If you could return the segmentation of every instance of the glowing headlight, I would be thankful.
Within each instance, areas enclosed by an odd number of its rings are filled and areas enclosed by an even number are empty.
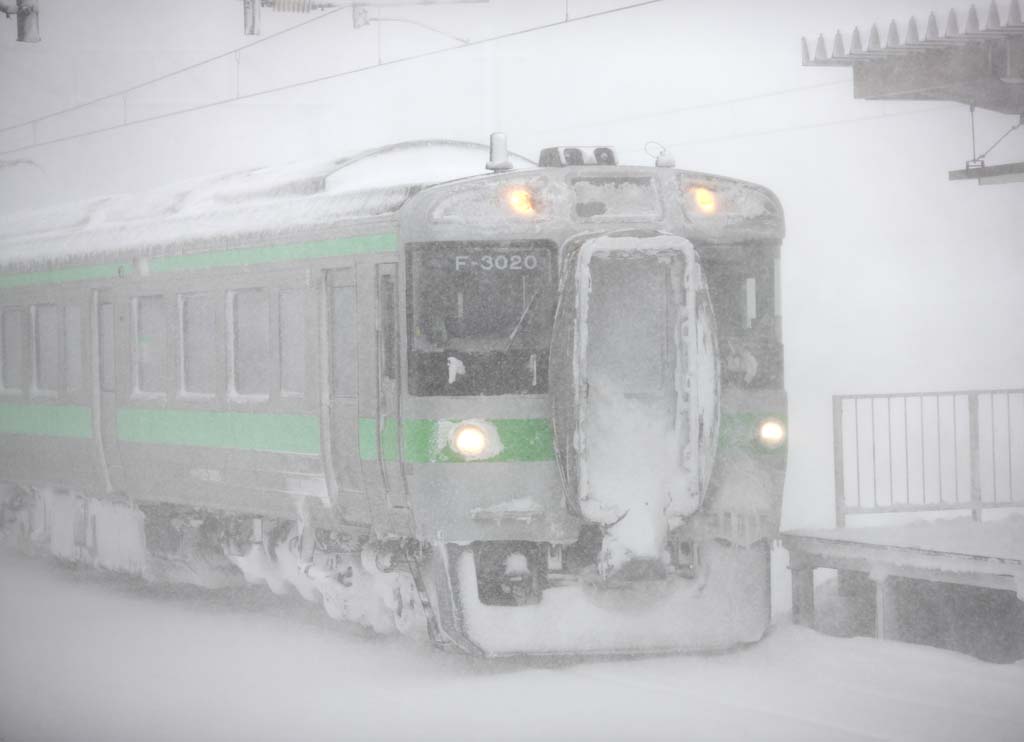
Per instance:
[[[785,442],[786,436],[786,430],[783,423],[774,419],[768,419],[763,421],[758,425],[757,432],[757,439],[760,444],[766,448],[772,449],[777,448]]]
[[[488,441],[486,433],[480,427],[470,424],[462,424],[455,432],[453,438],[453,446],[459,454],[468,457],[480,456],[487,448]]]
[[[700,186],[689,189],[689,195],[697,209],[703,214],[707,215],[711,215],[716,213],[718,209],[718,198],[715,192],[708,188]]]
[[[532,216],[535,212],[532,192],[529,189],[521,187],[508,189],[505,193],[505,200],[508,206],[517,214],[524,216]]]

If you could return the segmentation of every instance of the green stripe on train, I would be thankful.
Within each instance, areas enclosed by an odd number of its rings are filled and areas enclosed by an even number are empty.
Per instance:
[[[397,250],[398,241],[394,232],[274,246],[245,248],[149,258],[148,268],[151,273],[160,273],[253,265],[291,261],[298,261],[346,255],[393,252]],[[72,267],[36,272],[0,275],[0,288],[79,281],[93,279],[108,279],[126,275],[137,276],[137,269],[130,263],[118,263]]]
[[[288,245],[248,248],[153,258],[149,260],[149,270],[154,273],[239,266],[320,258],[355,254],[389,252],[397,251],[397,238],[394,232],[363,236],[338,238],[324,241],[296,243]]]
[[[118,409],[117,418],[118,437],[122,440],[139,443],[240,449],[311,455],[319,455],[321,451],[319,418],[311,415],[181,410],[132,409]]]
[[[40,404],[0,404],[0,433],[78,438],[92,438],[92,417],[89,407]]]
[[[107,279],[129,274],[133,270],[130,263],[118,263],[87,266],[71,267],[46,271],[4,275],[0,275],[0,287],[14,287],[55,283],[60,283],[94,279]]]
[[[553,435],[549,419],[498,419],[488,421],[496,429],[502,448],[500,453],[488,459],[468,460],[449,446],[447,432],[458,421],[414,420],[403,420],[403,460],[412,463],[488,463],[550,461],[554,460]],[[374,460],[378,458],[377,437],[377,420],[370,418],[361,418],[359,422],[359,435],[360,457],[364,460]],[[386,461],[398,460],[398,440],[397,425],[389,419],[380,433],[383,449],[381,458]]]

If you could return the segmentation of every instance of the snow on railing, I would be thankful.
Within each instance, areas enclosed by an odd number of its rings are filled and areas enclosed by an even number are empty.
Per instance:
[[[833,397],[833,434],[835,477],[836,527],[844,527],[848,515],[948,510],[970,510],[975,520],[980,520],[983,509],[1007,507],[1024,507],[1024,389],[865,395],[841,395]]]

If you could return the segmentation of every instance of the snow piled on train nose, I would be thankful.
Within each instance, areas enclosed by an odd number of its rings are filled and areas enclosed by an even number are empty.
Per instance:
[[[679,464],[680,443],[674,430],[658,416],[650,414],[649,405],[637,399],[630,399],[612,384],[602,379],[590,379],[589,396],[598,403],[591,406],[588,441],[588,497],[581,502],[584,518],[605,525],[605,536],[599,570],[609,575],[633,560],[661,560],[665,551],[669,511],[693,513],[700,503],[688,474]]]

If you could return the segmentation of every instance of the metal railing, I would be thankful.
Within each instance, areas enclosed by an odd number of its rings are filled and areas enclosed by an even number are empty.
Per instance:
[[[833,435],[835,478],[836,527],[844,527],[848,515],[947,510],[970,510],[975,520],[980,520],[983,509],[1003,507],[1024,507],[1024,389],[833,396]]]

